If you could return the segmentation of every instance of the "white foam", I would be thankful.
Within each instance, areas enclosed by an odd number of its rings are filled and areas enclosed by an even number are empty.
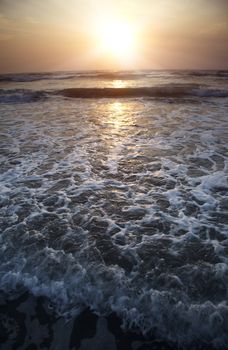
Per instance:
[[[84,101],[54,100],[36,104],[36,110],[28,104],[19,104],[16,109],[10,105],[3,105],[1,124],[5,151],[0,176],[1,184],[0,207],[2,231],[0,235],[0,287],[9,293],[16,293],[21,284],[36,295],[46,295],[60,313],[67,317],[77,314],[87,306],[102,316],[117,311],[126,327],[136,327],[145,333],[151,331],[166,340],[189,346],[201,340],[220,349],[227,345],[228,312],[227,303],[227,228],[224,212],[227,186],[225,145],[224,141],[226,111],[223,104],[214,102],[212,109],[207,101],[198,104],[148,100],[121,100],[116,116],[112,101]],[[108,121],[111,112],[111,121],[118,117],[117,130],[113,130],[113,123]],[[14,142],[12,146],[9,135],[13,135]]]

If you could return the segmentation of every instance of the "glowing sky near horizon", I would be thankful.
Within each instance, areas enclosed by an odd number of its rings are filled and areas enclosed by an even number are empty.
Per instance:
[[[16,72],[93,69],[132,69],[137,68],[166,69],[228,69],[228,0],[92,0],[19,0],[0,0],[0,72]]]

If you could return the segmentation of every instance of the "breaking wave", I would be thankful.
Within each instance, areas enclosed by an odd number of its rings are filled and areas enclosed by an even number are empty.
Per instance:
[[[40,101],[45,99],[49,96],[48,95],[45,91],[39,91],[20,89],[14,89],[10,90],[0,89],[0,104],[14,104],[27,103]]]
[[[228,90],[222,90],[202,88],[194,85],[180,85],[176,86],[171,85],[150,87],[143,87],[111,88],[69,88],[61,90],[43,90],[37,91],[25,89],[14,89],[10,90],[0,89],[0,103],[9,103],[13,104],[35,102],[56,96],[60,96],[68,98],[94,99],[111,98],[113,99],[118,98],[182,98],[223,98],[228,97]]]
[[[183,97],[228,97],[228,90],[216,90],[203,88],[196,86],[186,85],[180,86],[166,85],[168,86],[148,87],[124,88],[70,88],[59,91],[58,94],[62,95],[66,97],[75,98],[127,98],[150,97],[168,97],[172,98]]]

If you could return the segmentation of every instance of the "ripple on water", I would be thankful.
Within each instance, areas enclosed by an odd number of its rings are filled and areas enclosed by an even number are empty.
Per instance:
[[[1,221],[0,249],[1,253],[0,280],[1,288],[9,291],[22,284],[35,294],[49,296],[59,312],[65,315],[72,315],[88,305],[97,313],[106,314],[116,311],[121,317],[124,325],[138,327],[144,332],[154,331],[166,339],[189,345],[200,337],[209,343],[218,341],[220,349],[227,342],[228,316],[227,296],[228,280],[227,259],[228,255],[227,214],[227,172],[226,145],[223,141],[226,127],[220,106],[215,104],[211,110],[205,101],[195,105],[187,101],[183,104],[149,100],[116,101],[61,101],[36,103],[36,114],[25,104],[19,104],[16,109],[8,109],[9,116],[2,121],[3,133],[2,144],[0,213]],[[15,131],[12,145],[8,133]],[[15,121],[20,121],[15,129]]]

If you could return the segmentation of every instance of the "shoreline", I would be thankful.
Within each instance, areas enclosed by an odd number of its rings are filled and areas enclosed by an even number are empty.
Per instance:
[[[121,327],[121,320],[114,312],[106,317],[98,316],[87,308],[77,316],[67,320],[63,316],[59,316],[50,306],[50,301],[44,296],[35,297],[27,291],[21,295],[14,299],[7,297],[0,302],[0,326],[1,330],[0,341],[0,348],[5,350],[18,349],[44,349],[63,350],[71,349],[78,350],[107,350],[171,350],[175,349],[184,350],[214,350],[209,344],[192,344],[191,346],[181,347],[176,344],[171,344],[152,335],[146,336],[135,331],[124,331]]]

